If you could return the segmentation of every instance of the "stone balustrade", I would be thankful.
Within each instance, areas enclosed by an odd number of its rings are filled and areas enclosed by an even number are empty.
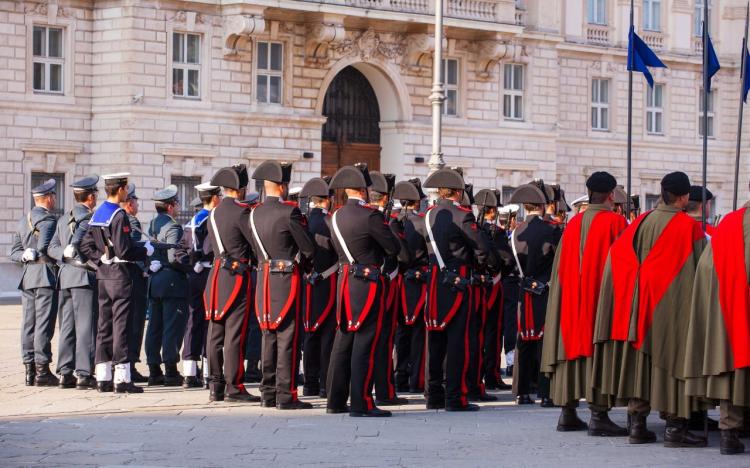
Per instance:
[[[641,34],[642,39],[647,45],[653,49],[659,50],[664,48],[665,38],[663,33],[658,31],[652,31],[644,30]]]
[[[451,18],[484,21],[500,22],[503,17],[498,10],[505,7],[496,0],[444,0],[444,16]],[[317,0],[321,3],[342,5],[377,10],[381,10],[434,15],[434,0]],[[525,11],[516,8],[515,16],[510,16],[518,26],[525,24]]]
[[[610,45],[610,27],[606,25],[588,23],[586,30],[586,38],[588,43],[596,45]]]

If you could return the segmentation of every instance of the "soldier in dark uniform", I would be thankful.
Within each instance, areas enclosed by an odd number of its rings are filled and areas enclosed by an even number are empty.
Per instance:
[[[159,247],[151,258],[149,285],[149,304],[150,316],[146,333],[145,348],[149,370],[150,384],[153,377],[163,375],[163,386],[180,386],[184,381],[177,368],[180,357],[180,348],[185,331],[189,312],[187,295],[188,287],[187,271],[191,268],[185,250],[173,248],[165,249]],[[177,214],[179,207],[177,186],[171,185],[156,192],[153,197],[157,214],[150,224],[148,230],[148,236],[156,242],[177,245],[181,243],[183,236],[183,228],[174,218]],[[164,363],[164,374],[160,367]]]
[[[336,315],[338,326],[332,352],[327,381],[327,413],[348,413],[353,417],[390,417],[390,412],[376,407],[372,398],[372,391],[377,344],[384,327],[383,320],[385,304],[385,283],[380,270],[384,262],[385,256],[398,254],[400,247],[399,241],[390,229],[380,211],[366,207],[367,189],[372,183],[365,165],[344,166],[334,175],[330,185],[330,189],[344,189],[348,198],[345,204],[335,212],[331,219],[334,246],[338,255],[341,267],[338,278]],[[347,407],[346,402],[351,394],[351,408]]]
[[[49,246],[48,254],[60,264],[59,277],[59,306],[58,310],[59,326],[58,359],[57,372],[61,375],[60,388],[92,389],[96,387],[96,381],[93,375],[93,369],[98,308],[95,270],[83,260],[79,252],[79,246],[88,228],[88,224],[97,203],[97,184],[100,178],[94,175],[78,180],[71,185],[76,203],[74,207],[58,220],[56,232]]]
[[[395,176],[391,174],[382,174],[374,170],[370,175],[372,182],[369,192],[370,198],[370,205],[383,213],[386,220],[399,241],[400,245],[400,250],[397,256],[391,255],[386,257],[382,270],[385,287],[385,305],[383,321],[383,330],[378,345],[378,352],[375,363],[375,382],[376,406],[394,406],[408,404],[408,399],[397,397],[394,381],[393,351],[399,310],[399,297],[403,279],[402,272],[406,270],[411,262],[411,256],[402,225],[391,217],[390,211],[393,201],[390,197],[395,185]]]
[[[336,330],[336,323],[333,311],[336,305],[336,291],[338,260],[331,238],[332,234],[326,221],[330,217],[329,211],[332,195],[325,180],[320,178],[312,178],[304,186],[299,197],[308,199],[308,227],[316,246],[312,272],[305,275],[304,292],[303,321],[306,334],[304,344],[303,364],[305,381],[303,389],[303,396],[327,396],[325,388],[329,362]]]
[[[394,199],[399,200],[403,207],[396,220],[400,225],[412,257],[410,264],[403,274],[403,280],[398,299],[399,303],[398,324],[396,335],[396,373],[395,377],[397,390],[413,393],[423,393],[425,388],[426,344],[425,322],[422,315],[426,301],[426,296],[429,277],[429,260],[424,222],[424,214],[419,213],[421,200],[426,197],[421,188],[421,182],[418,178],[396,183],[393,194]]]
[[[257,316],[254,311],[254,296],[256,291],[258,259],[257,259],[254,251],[251,251],[250,264],[250,274],[252,286],[251,291],[252,296],[250,299],[253,310],[248,321],[248,326],[245,350],[245,370],[244,383],[260,383],[262,379],[261,364],[261,351],[262,335]],[[260,203],[260,194],[257,192],[248,192],[245,197],[244,202],[248,207],[251,210]]]
[[[260,402],[260,398],[248,393],[243,384],[245,343],[251,311],[252,285],[250,278],[251,246],[252,233],[249,222],[249,208],[243,201],[248,181],[248,174],[244,164],[220,169],[212,178],[209,184],[223,188],[224,197],[216,208],[209,214],[209,240],[215,258],[205,290],[206,318],[210,320],[208,334],[207,353],[210,375],[210,401]]]
[[[485,237],[481,235],[471,209],[459,207],[465,187],[463,179],[459,173],[450,169],[442,169],[433,173],[425,182],[424,187],[438,189],[439,201],[426,214],[425,223],[431,271],[426,314],[428,337],[427,383],[427,409],[444,408],[449,411],[477,411],[479,407],[468,402],[467,393],[469,336],[468,332],[469,314],[473,306],[471,282],[471,267],[476,264],[485,265],[489,268],[496,268],[496,260]]]
[[[107,200],[96,209],[89,224],[89,228],[80,246],[80,251],[84,257],[97,265],[97,274],[99,305],[99,311],[97,341],[95,357],[96,367],[97,390],[101,392],[113,391],[112,363],[115,363],[114,382],[114,391],[118,393],[142,393],[143,389],[134,385],[131,381],[128,344],[128,326],[132,312],[132,282],[129,268],[133,261],[146,261],[149,256],[153,254],[153,248],[147,240],[144,246],[136,245],[131,238],[131,228],[127,216],[119,205],[128,197],[127,183],[129,173],[103,175]]]
[[[512,248],[510,252],[511,257],[510,264],[503,262],[502,268],[503,316],[502,324],[503,336],[503,349],[506,359],[505,376],[513,377],[518,331],[517,317],[518,301],[520,291],[518,270],[516,262],[512,257]],[[509,238],[517,225],[516,220],[518,205],[509,205],[500,210],[500,231],[506,236],[509,250],[510,248]]]
[[[189,292],[189,313],[184,337],[182,354],[183,364],[184,388],[201,387],[200,377],[198,373],[198,363],[202,362],[202,367],[207,371],[207,361],[204,362],[207,325],[205,318],[205,306],[203,300],[203,295],[213,260],[213,252],[207,239],[208,235],[208,218],[211,210],[215,208],[221,202],[220,188],[206,183],[195,186],[202,208],[194,215],[186,226],[184,232],[183,243],[190,253],[190,264],[193,268],[188,272]]]
[[[9,260],[23,265],[23,271],[18,287],[22,292],[23,314],[21,332],[21,343],[22,359],[25,366],[26,386],[57,386],[59,381],[48,367],[52,359],[51,342],[54,331],[57,312],[57,267],[54,260],[48,254],[48,248],[55,232],[56,220],[51,211],[56,205],[55,180],[51,179],[32,189],[35,207],[19,221],[18,229],[13,233],[13,243]]]
[[[546,308],[555,250],[560,239],[562,232],[557,223],[544,220],[544,207],[552,202],[552,194],[547,192],[540,181],[519,187],[511,196],[511,203],[522,203],[526,212],[525,220],[517,226],[512,235],[511,244],[520,275],[520,295],[518,304],[519,338],[517,344],[516,363],[514,377],[514,388],[518,404],[533,404],[534,400],[530,397],[533,382],[537,383],[537,394],[541,399],[541,406],[546,407],[555,406],[549,396],[549,379],[540,373],[540,365]]]
[[[297,366],[300,353],[302,267],[300,262],[314,258],[315,247],[301,213],[294,202],[285,202],[292,169],[292,164],[267,161],[258,166],[252,175],[254,180],[263,180],[266,200],[251,211],[250,220],[253,233],[254,250],[258,253],[259,261],[255,299],[255,309],[263,335],[261,360],[263,376],[260,387],[262,394],[262,406],[283,409],[310,409],[313,405],[297,400]]]
[[[140,360],[141,351],[144,337],[146,320],[148,268],[142,260],[126,264],[132,281],[131,312],[128,325],[128,344],[129,360],[131,368],[131,380],[135,383],[143,383],[148,382],[149,378],[142,376],[135,366]],[[135,242],[144,242],[147,237],[144,233],[140,222],[137,216],[139,208],[139,202],[136,192],[136,185],[130,182],[127,187],[127,198],[120,205],[127,215],[131,230],[131,240]]]

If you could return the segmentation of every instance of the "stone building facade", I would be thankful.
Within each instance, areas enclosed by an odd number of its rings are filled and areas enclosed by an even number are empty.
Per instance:
[[[0,248],[9,251],[12,231],[31,204],[29,188],[36,181],[53,174],[64,186],[83,174],[129,171],[140,191],[143,221],[151,218],[153,190],[177,182],[187,203],[192,183],[207,180],[216,168],[240,161],[252,166],[268,158],[295,162],[295,185],[361,156],[384,171],[403,177],[427,175],[431,144],[431,95],[434,0],[50,0],[0,2]],[[510,189],[535,177],[561,183],[571,198],[583,193],[586,174],[597,169],[610,169],[624,184],[627,119],[627,80],[626,65],[629,0],[445,0],[445,66],[449,99],[445,107],[443,146],[446,164],[462,166],[475,186]],[[633,190],[649,206],[664,172],[682,168],[698,181],[701,161],[700,113],[701,71],[700,16],[705,0],[635,0],[637,30],[670,67],[653,72],[659,90],[650,92],[641,75],[634,76]],[[711,105],[709,186],[717,196],[717,212],[730,210],[739,88],[739,53],[744,24],[745,0],[712,0],[711,31],[723,67],[714,80]],[[73,206],[69,189],[58,197],[63,209]],[[13,275],[15,270],[2,259],[0,273]],[[741,185],[747,187],[747,170],[743,170]]]

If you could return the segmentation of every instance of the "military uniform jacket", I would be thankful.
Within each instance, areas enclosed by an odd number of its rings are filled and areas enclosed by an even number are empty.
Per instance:
[[[337,278],[338,260],[331,237],[332,233],[326,220],[331,216],[319,208],[313,208],[308,215],[308,227],[315,244],[315,253],[313,259],[313,273],[307,276],[305,284],[305,297],[304,321],[305,332],[315,332],[323,322],[327,319],[335,304]]]
[[[83,255],[84,259],[92,261],[97,267],[96,280],[113,280],[130,281],[129,265],[137,261],[145,262],[148,258],[146,248],[133,242],[131,235],[132,230],[126,214],[117,204],[106,201],[96,209],[89,223],[89,227],[81,243],[79,251]],[[103,263],[101,259],[104,255],[109,262]]]
[[[48,247],[54,235],[56,224],[56,220],[53,214],[43,207],[35,206],[29,213],[20,220],[17,230],[13,235],[13,243],[10,256],[11,261],[22,263],[23,267],[22,275],[18,285],[19,289],[26,290],[44,287],[54,288],[56,284],[57,269],[54,259],[48,256]],[[22,262],[22,255],[27,248],[35,249],[37,253],[37,260],[33,262]]]
[[[355,275],[355,270],[366,268],[370,271],[379,271],[383,264],[386,255],[398,255],[400,247],[399,241],[389,227],[382,214],[377,210],[366,206],[361,200],[349,199],[330,219],[332,225],[334,219],[354,262],[350,262],[337,235],[333,236],[334,245],[341,265],[337,299],[337,320],[339,324],[346,323],[349,331],[357,331],[373,308],[381,304],[375,304],[378,287],[385,285],[382,276],[368,279]]]
[[[197,263],[202,262],[209,266],[213,262],[214,256],[210,242],[208,241],[209,229],[209,221],[210,210],[203,208],[191,218],[190,222],[185,225],[183,232],[182,243],[184,247],[190,254],[190,266],[195,265]]]
[[[295,203],[285,202],[277,197],[268,196],[263,204],[259,205],[252,210],[253,246],[259,261],[255,308],[261,329],[276,329],[293,307],[299,307],[302,282],[302,274],[299,263],[299,254],[307,259],[314,258],[315,246],[306,226],[306,221]],[[280,271],[279,262],[291,262],[292,271]]]
[[[80,287],[91,287],[95,285],[96,279],[94,271],[84,266],[86,262],[78,251],[81,242],[88,228],[89,221],[93,213],[88,207],[79,203],[58,219],[56,230],[48,250],[50,256],[56,260],[60,266],[59,271],[59,289],[66,289]],[[72,245],[76,250],[76,255],[71,259],[63,258],[63,252],[67,245]]]
[[[155,273],[150,274],[149,285],[149,296],[153,298],[184,297],[188,287],[187,270],[192,270],[186,249],[156,249],[150,260],[161,261],[162,268]],[[180,244],[183,236],[183,227],[168,214],[162,213],[156,216],[149,225],[148,236],[158,242]]]
[[[443,199],[430,209],[425,217],[425,223],[430,222],[435,243],[446,268],[441,270],[433,245],[428,235],[425,239],[428,247],[431,269],[431,273],[425,321],[429,330],[443,330],[454,316],[465,301],[471,302],[471,293],[469,284],[471,277],[471,267],[476,263],[486,265],[490,268],[496,268],[496,258],[491,252],[485,236],[481,235],[471,210],[462,207],[450,200]]]
[[[424,215],[413,212],[399,214],[400,223],[403,229],[404,239],[412,257],[410,264],[404,271],[402,287],[400,291],[400,309],[407,325],[413,325],[419,318],[425,306],[429,273],[429,258],[426,240],[427,235],[424,223]]]
[[[250,271],[252,264],[252,233],[249,222],[250,206],[230,197],[225,197],[209,216],[209,242],[213,249],[214,261],[204,295],[207,319],[221,320],[232,308],[240,295],[247,296],[251,294],[252,285]],[[220,240],[224,250],[223,252],[216,238],[217,233],[213,227],[210,216],[213,216]],[[221,265],[229,266],[235,262],[240,268],[233,272]]]

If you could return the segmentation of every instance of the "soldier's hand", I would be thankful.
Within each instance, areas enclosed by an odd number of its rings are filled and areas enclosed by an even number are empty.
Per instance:
[[[200,262],[198,262],[194,265],[193,269],[196,274],[200,274],[205,268],[203,264]]]
[[[22,256],[22,261],[27,262],[31,262],[36,260],[37,256],[37,252],[36,250],[31,248],[27,248],[24,252]]]
[[[66,258],[71,258],[75,257],[76,253],[76,249],[73,245],[69,244],[65,248],[63,252],[63,257]]]
[[[152,273],[155,273],[159,271],[162,267],[161,262],[157,260],[152,260],[150,264],[149,269]]]
[[[147,256],[152,256],[155,250],[150,241],[151,240],[147,240],[144,245],[147,251]]]

